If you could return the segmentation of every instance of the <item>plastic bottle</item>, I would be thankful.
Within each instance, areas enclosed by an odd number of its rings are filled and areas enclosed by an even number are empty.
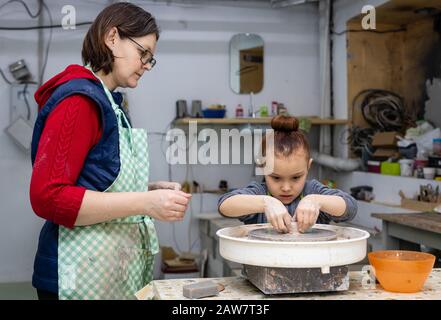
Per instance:
[[[244,112],[243,108],[241,104],[238,104],[237,108],[236,106],[236,118],[241,118],[245,115],[244,114],[243,112]]]
[[[437,138],[433,139],[433,154],[437,156],[441,156],[441,138]]]
[[[272,116],[276,116],[278,112],[277,110],[278,108],[278,102],[276,101],[272,101],[271,110],[271,114]]]
[[[277,114],[280,115],[288,115],[288,112],[286,108],[283,103],[279,103],[278,105]]]

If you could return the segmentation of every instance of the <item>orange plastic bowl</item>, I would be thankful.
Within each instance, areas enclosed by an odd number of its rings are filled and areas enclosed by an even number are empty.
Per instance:
[[[375,268],[375,276],[386,291],[405,293],[417,292],[421,290],[434,265],[435,259],[434,255],[426,253],[413,251],[393,250],[385,250],[383,251],[376,251],[368,253],[368,257],[370,264]]]

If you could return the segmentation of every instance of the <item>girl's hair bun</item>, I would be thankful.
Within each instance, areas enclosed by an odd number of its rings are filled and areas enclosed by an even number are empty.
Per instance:
[[[294,131],[298,131],[299,123],[298,119],[294,117],[282,115],[279,115],[272,118],[271,122],[271,126],[275,131],[290,132]]]

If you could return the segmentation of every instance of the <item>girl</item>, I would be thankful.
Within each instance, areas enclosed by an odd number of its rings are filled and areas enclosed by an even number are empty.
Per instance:
[[[340,222],[352,220],[357,213],[357,204],[355,199],[343,191],[328,188],[316,180],[306,180],[312,161],[310,154],[309,145],[304,134],[298,130],[299,121],[294,117],[282,116],[277,116],[271,120],[271,125],[274,130],[274,155],[265,155],[265,137],[262,142],[262,156],[267,157],[274,157],[274,168],[272,173],[265,176],[264,183],[253,182],[246,187],[224,194],[219,200],[218,209],[221,214],[228,217],[237,217],[246,224],[264,223],[269,222],[278,232],[291,232],[291,220],[297,221],[298,232],[304,232],[316,223],[327,224],[331,221]]]
[[[167,182],[148,182],[149,168],[146,130],[133,128],[121,106],[122,95],[114,91],[117,87],[135,88],[141,78],[154,67],[156,61],[153,57],[159,35],[155,19],[141,8],[129,3],[115,3],[104,9],[95,19],[84,39],[82,56],[85,66],[71,65],[48,81],[36,92],[35,97],[40,108],[34,131],[32,143],[32,155],[33,169],[30,190],[30,200],[35,213],[46,220],[41,232],[35,262],[32,282],[40,299],[121,299],[134,298],[134,293],[152,280],[154,255],[158,250],[158,241],[153,220],[172,221],[181,221],[187,208],[190,195],[181,191],[179,183]]]

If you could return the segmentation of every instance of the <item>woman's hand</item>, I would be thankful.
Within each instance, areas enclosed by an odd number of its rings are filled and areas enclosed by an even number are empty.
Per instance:
[[[175,190],[169,190],[161,189],[146,192],[146,195],[150,198],[146,207],[146,211],[148,215],[155,219],[162,221],[181,221],[183,218],[189,202],[191,198],[191,194],[185,193],[181,191]]]
[[[176,190],[180,190],[182,189],[181,184],[177,182],[162,181],[159,181],[155,182],[149,183],[149,190],[167,189]]]
[[[296,209],[294,216],[297,221],[297,226],[299,232],[303,233],[315,224],[319,215],[320,211],[320,204],[316,200],[309,196],[305,196],[299,203]]]
[[[283,203],[279,200],[273,197],[269,196],[264,196],[264,206],[266,218],[268,222],[272,224],[272,225],[277,231],[286,233],[291,231],[291,223],[292,219]]]

